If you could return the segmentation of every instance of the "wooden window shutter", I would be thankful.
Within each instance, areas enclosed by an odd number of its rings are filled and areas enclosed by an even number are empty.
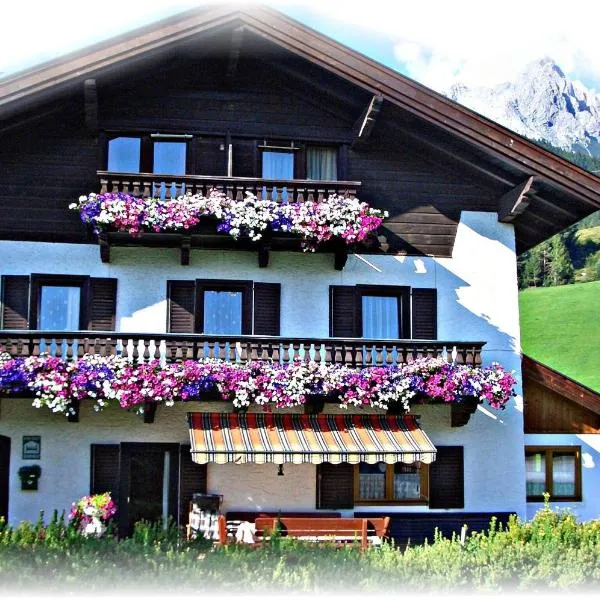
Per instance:
[[[330,286],[330,336],[346,338],[359,337],[361,333],[357,332],[356,317],[356,288],[353,286]]]
[[[179,525],[186,525],[188,521],[189,502],[191,502],[194,493],[206,493],[207,489],[207,465],[195,463],[192,459],[190,450],[190,446],[180,445],[179,496]]]
[[[463,458],[464,452],[462,446],[443,446],[437,448],[437,456],[435,461],[430,464],[429,479],[430,493],[429,508],[464,508],[464,462]]]
[[[119,476],[120,448],[119,444],[91,444],[91,477],[90,492],[92,495],[110,492],[114,502],[119,505],[119,489],[120,481]]]
[[[168,306],[168,321],[167,325],[169,333],[194,333],[195,329],[195,303],[196,287],[194,281],[178,281],[172,280],[167,282]]]
[[[88,312],[89,318],[88,329],[94,331],[115,331],[116,327],[116,307],[117,279],[111,278],[90,278],[89,285],[89,297],[88,295],[89,308]]]
[[[323,463],[318,465],[316,470],[317,476],[317,495],[316,508],[322,508],[333,509],[354,508],[354,465],[347,463],[334,464],[328,463]]]
[[[0,329],[25,329],[29,328],[29,322],[28,318],[29,310],[29,300],[30,280],[29,276],[10,276],[6,275],[1,278],[2,293],[0,300]]]
[[[253,332],[256,335],[280,336],[280,313],[281,291],[281,285],[277,283],[254,283],[254,293],[253,297],[254,307]]]
[[[422,339],[433,340],[437,339],[437,290],[434,288],[414,288],[411,290],[412,300],[412,339]]]

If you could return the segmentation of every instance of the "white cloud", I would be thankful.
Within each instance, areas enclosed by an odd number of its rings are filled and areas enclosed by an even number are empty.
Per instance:
[[[319,19],[363,30],[366,37],[384,36],[395,44],[394,55],[399,62],[394,66],[413,78],[435,89],[445,89],[456,80],[471,84],[491,84],[513,79],[527,62],[545,56],[553,57],[568,75],[580,78],[589,85],[592,80],[600,85],[600,44],[596,41],[600,3],[589,0],[582,0],[572,5],[545,0],[504,0],[500,2],[456,0],[429,0],[416,2],[401,0],[273,0],[269,4],[278,5],[291,14],[298,8],[310,13],[313,19],[309,25],[318,30]],[[3,31],[0,37],[0,71],[9,72],[56,56],[177,12],[203,4],[197,0],[105,0],[95,3],[54,0],[50,2],[12,2],[3,7]],[[355,47],[361,51],[361,40],[357,39]]]

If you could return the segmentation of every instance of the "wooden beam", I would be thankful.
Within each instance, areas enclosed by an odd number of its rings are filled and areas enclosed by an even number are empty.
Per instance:
[[[88,130],[94,132],[98,131],[98,109],[97,88],[95,79],[86,79],[84,82],[84,106],[85,124]]]
[[[157,402],[145,402],[143,409],[143,422],[146,424],[150,424],[154,423],[155,419],[156,412],[157,406]]]
[[[104,263],[110,263],[110,246],[107,233],[102,232],[98,234],[98,242],[99,244],[101,261]]]
[[[237,71],[244,34],[244,27],[242,26],[234,29],[232,35],[231,49],[230,49],[227,69],[225,81],[228,86],[232,85]]]
[[[191,239],[191,235],[184,235],[181,237],[180,252],[180,263],[183,267],[189,265],[190,259]]]
[[[498,201],[498,221],[505,223],[512,223],[518,215],[522,214],[526,210],[529,205],[530,200],[528,196],[530,192],[532,184],[534,180],[534,175],[530,177],[504,194]]]
[[[355,132],[355,137],[352,143],[353,148],[365,143],[369,138],[375,125],[376,121],[381,109],[383,102],[383,97],[380,95],[373,95],[369,104],[356,123],[354,127]]]

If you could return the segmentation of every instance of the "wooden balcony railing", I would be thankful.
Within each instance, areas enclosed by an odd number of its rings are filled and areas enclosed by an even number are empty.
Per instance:
[[[151,334],[83,331],[65,332],[17,330],[0,330],[0,352],[7,352],[14,357],[37,356],[45,352],[71,360],[89,354],[124,356],[137,363],[159,360],[164,362],[192,359],[215,358],[233,362],[264,361],[288,364],[296,360],[345,365],[356,367],[406,364],[422,357],[445,357],[450,360],[453,356],[456,363],[477,366],[481,364],[481,351],[485,342],[470,342],[427,340],[386,340],[327,338],[292,338],[268,336],[237,336],[190,334]]]
[[[100,184],[100,193],[110,193],[123,192],[138,196],[148,197],[158,195],[165,198],[171,198],[187,193],[208,195],[213,188],[222,191],[231,199],[240,200],[245,197],[246,192],[250,192],[260,199],[268,199],[276,201],[301,202],[312,200],[320,200],[334,194],[355,197],[361,186],[361,181],[283,180],[277,180],[257,178],[191,175],[171,175],[144,173],[124,173],[104,171],[97,171]]]

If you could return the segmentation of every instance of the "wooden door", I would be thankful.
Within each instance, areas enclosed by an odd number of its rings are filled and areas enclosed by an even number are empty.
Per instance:
[[[121,445],[119,532],[121,536],[132,535],[135,522],[142,520],[153,522],[165,522],[169,516],[176,520],[178,516],[177,495],[179,472],[179,444],[143,443],[125,443]]]

